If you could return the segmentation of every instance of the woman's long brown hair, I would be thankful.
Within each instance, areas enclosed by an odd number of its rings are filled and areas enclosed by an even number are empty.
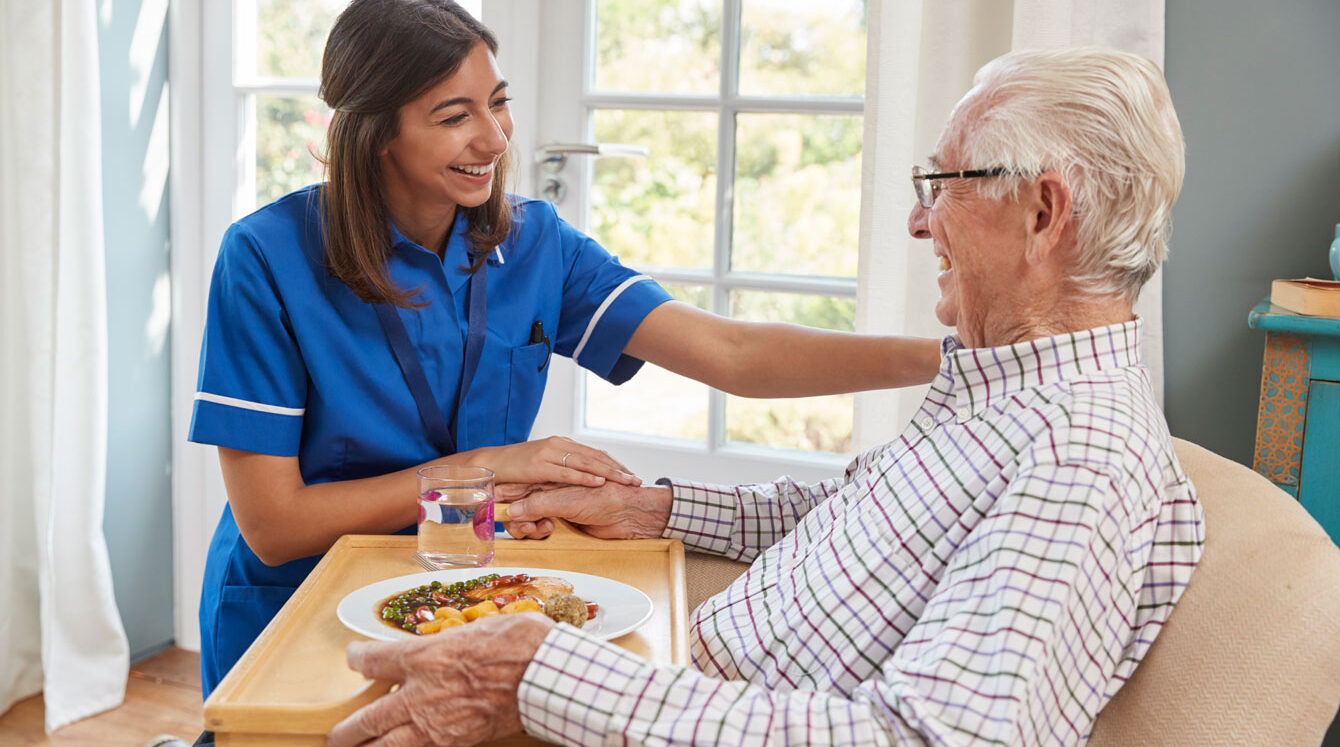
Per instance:
[[[326,163],[328,182],[320,189],[326,262],[329,272],[350,287],[364,302],[388,302],[403,307],[422,306],[409,300],[416,291],[399,288],[388,274],[391,245],[390,218],[385,196],[380,153],[397,134],[399,108],[455,72],[476,44],[482,42],[496,55],[498,44],[492,33],[452,0],[354,0],[338,17],[328,38],[322,62],[320,96],[334,111],[327,134]],[[461,207],[467,219],[467,236],[475,253],[469,270],[478,271],[488,255],[511,231],[511,214],[503,177],[510,169],[510,150],[499,158],[489,199],[479,207]]]

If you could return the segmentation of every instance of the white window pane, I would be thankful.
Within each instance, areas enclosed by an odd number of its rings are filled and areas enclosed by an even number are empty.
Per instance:
[[[731,267],[737,270],[820,276],[855,277],[857,267],[861,176],[862,118],[858,115],[741,114],[737,118],[737,151]]]
[[[861,96],[865,88],[866,34],[866,0],[743,0],[739,91],[745,95],[828,95]]]
[[[681,93],[713,94],[719,92],[721,0],[599,0],[596,5],[596,43],[595,88],[600,91],[617,92]]]
[[[726,416],[727,440],[784,449],[839,453],[847,453],[851,447],[853,396],[847,395],[770,400],[726,396]],[[855,299],[802,294],[751,291],[735,291],[731,293],[732,316],[750,321],[791,322],[827,329],[850,331],[854,329]]]
[[[242,11],[256,13],[255,74],[264,77],[319,78],[322,55],[327,37],[335,19],[347,4],[349,0],[253,0],[238,6]],[[246,28],[248,24],[243,23],[240,28]]]
[[[596,142],[623,143],[646,146],[651,152],[647,159],[606,157],[595,160],[589,226],[594,237],[627,265],[685,268],[712,268],[716,181],[717,141],[717,115],[713,112],[633,110],[597,110],[592,113]]]
[[[586,376],[586,404],[585,423],[588,428],[703,442],[707,436],[709,389],[703,384],[677,375],[648,363],[629,381],[617,387],[588,372]],[[702,286],[667,285],[666,289],[677,299],[706,309],[710,302],[710,290]]]
[[[317,159],[325,147],[325,131],[331,116],[329,108],[315,96],[257,95],[256,100],[256,205],[263,205],[299,188],[325,179],[325,169]]]

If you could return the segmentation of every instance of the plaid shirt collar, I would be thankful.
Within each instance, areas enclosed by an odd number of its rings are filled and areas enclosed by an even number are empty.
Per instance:
[[[1098,372],[1141,365],[1140,344],[1142,320],[1137,316],[1133,321],[1073,332],[993,348],[967,348],[954,337],[946,337],[942,343],[942,360],[939,374],[932,388],[944,395],[943,404],[955,410],[960,422],[970,419],[1021,392],[1092,375]]]

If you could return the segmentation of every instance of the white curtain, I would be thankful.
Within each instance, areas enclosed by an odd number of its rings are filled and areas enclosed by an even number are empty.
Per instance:
[[[913,199],[908,170],[929,156],[955,102],[969,90],[974,72],[991,59],[1014,49],[1082,44],[1112,46],[1141,54],[1163,65],[1165,0],[873,0],[869,4],[869,37],[861,225],[861,264],[857,328],[863,332],[941,336],[949,332],[935,320],[933,311],[938,292],[934,259],[927,243],[909,238],[905,224]],[[859,449],[896,438],[924,396],[925,387],[858,394],[854,439]],[[1162,401],[1162,297],[1160,272],[1144,287],[1135,311],[1145,319],[1144,356]]]
[[[107,438],[107,340],[101,194],[100,99],[95,4],[86,0],[0,0],[0,310],[0,509],[0,712],[35,692],[44,691],[47,731],[118,705],[123,700],[128,668],[128,645],[114,601],[107,550],[102,532]]]

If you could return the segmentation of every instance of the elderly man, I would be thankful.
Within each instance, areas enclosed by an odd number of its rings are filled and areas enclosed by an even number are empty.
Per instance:
[[[351,645],[349,663],[371,677],[400,680],[402,689],[356,713],[331,732],[330,744],[355,744],[384,735],[387,744],[464,743],[524,731],[560,743],[962,743],[1075,744],[1088,738],[1096,716],[1140,662],[1184,589],[1202,548],[1203,516],[1175,454],[1138,353],[1141,323],[1132,313],[1134,298],[1165,257],[1169,215],[1181,185],[1185,147],[1163,77],[1150,61],[1109,49],[1011,53],[985,66],[950,118],[927,170],[913,169],[917,198],[908,225],[940,258],[938,317],[959,334],[944,341],[941,371],[917,414],[898,440],[859,456],[841,477],[810,486],[790,481],[731,487],[662,480],[662,486],[539,491],[513,505],[516,533],[541,536],[558,515],[604,537],[677,537],[693,549],[753,560],[751,570],[696,611],[692,628],[693,669],[659,666],[537,615],[494,617],[411,643]]]

